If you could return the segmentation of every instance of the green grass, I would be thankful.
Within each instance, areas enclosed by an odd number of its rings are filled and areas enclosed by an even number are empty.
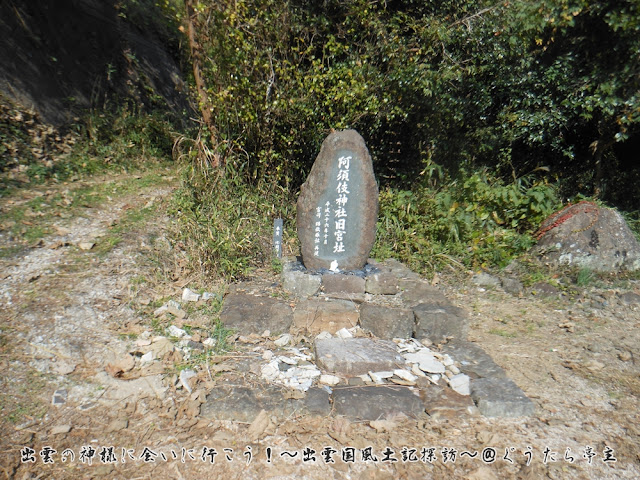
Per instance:
[[[136,340],[138,336],[136,333],[121,333],[117,335],[119,339],[124,341],[125,340]]]
[[[514,338],[518,335],[516,333],[507,331],[507,330],[499,328],[493,328],[488,331],[488,333],[499,336],[507,338]]]
[[[14,246],[5,247],[1,247],[0,250],[0,258],[7,258],[12,257],[16,255],[24,249],[24,247],[19,245],[12,245]]]
[[[27,418],[33,418],[40,419],[46,414],[48,407],[38,398],[48,386],[47,379],[47,375],[43,374],[31,369],[27,369],[24,377],[14,383],[15,390],[10,392],[3,392],[0,396],[0,409],[11,424],[18,424],[22,422]]]
[[[213,349],[214,352],[220,354],[231,350],[232,346],[228,343],[228,339],[234,332],[233,330],[226,327],[224,325],[219,319],[215,320],[213,325],[213,329],[209,331],[209,336],[215,340],[216,340],[216,344]]]
[[[582,287],[588,286],[593,283],[596,278],[593,271],[588,268],[584,267],[579,269],[577,273],[576,280],[576,285]]]

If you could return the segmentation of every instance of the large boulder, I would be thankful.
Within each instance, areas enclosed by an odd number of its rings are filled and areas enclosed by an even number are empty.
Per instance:
[[[600,207],[590,202],[581,202],[564,209],[551,216],[541,226],[538,232],[539,241],[532,251],[547,263],[559,265],[573,265],[600,272],[633,271],[640,269],[640,245],[620,214],[615,210]]]

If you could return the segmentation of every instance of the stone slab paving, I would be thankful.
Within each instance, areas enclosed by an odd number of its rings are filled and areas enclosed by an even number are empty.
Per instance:
[[[289,332],[293,319],[293,311],[288,303],[269,297],[241,294],[230,294],[225,297],[224,305],[220,314],[220,319],[225,326],[246,334],[262,334],[266,329],[273,333],[280,332]]]
[[[399,289],[397,276],[390,272],[380,272],[367,276],[365,286],[366,293],[377,295],[394,295],[398,293]]]
[[[422,401],[415,390],[409,387],[384,385],[386,386],[336,387],[333,391],[333,404],[335,413],[357,420],[374,420],[387,419],[402,415],[415,418],[424,412],[424,406]]]
[[[413,334],[415,323],[415,318],[413,310],[409,309],[403,309],[385,306],[369,304],[365,304],[360,307],[360,325],[364,330],[372,333],[378,337],[386,339],[401,338],[411,338]]]
[[[343,328],[351,328],[357,325],[359,318],[359,312],[354,302],[347,300],[331,300],[316,298],[301,301],[297,304],[293,317],[293,326],[295,330],[315,335],[325,331],[333,334]]]
[[[332,410],[331,399],[331,388],[315,387],[307,391],[304,401],[304,405],[307,411],[312,414],[324,416],[330,415]]]
[[[258,388],[245,386],[223,386],[214,388],[208,395],[200,410],[201,417],[219,420],[231,420],[251,423],[263,409],[273,415],[283,418],[302,409],[304,403],[299,400],[285,399],[284,390],[274,386],[267,385]]]
[[[443,350],[460,362],[460,371],[468,375],[472,378],[501,378],[506,376],[505,371],[493,361],[489,354],[476,344],[468,341],[455,341],[444,345]]]
[[[414,279],[399,279],[398,284],[401,291],[400,295],[404,304],[409,307],[413,307],[421,303],[430,303],[446,305],[450,305],[450,303],[438,289],[430,285],[428,282]]]
[[[355,293],[333,292],[323,292],[322,295],[325,298],[341,300],[345,300],[359,305],[365,303],[366,297],[365,299],[365,294],[361,293]]]
[[[430,417],[440,419],[451,419],[466,415],[478,415],[479,411],[471,397],[467,395],[461,395],[449,388],[437,385],[427,384],[420,391],[420,395],[423,401],[426,412]]]
[[[415,318],[414,337],[419,339],[428,338],[435,343],[439,343],[446,339],[450,338],[466,340],[468,329],[468,322],[464,313],[461,309],[454,306],[440,303],[420,303],[413,308]]]
[[[356,275],[334,274],[324,274],[322,277],[322,288],[325,293],[334,293],[357,294],[364,294],[365,290],[365,279]]]
[[[452,305],[440,291],[399,262],[391,260],[383,262],[370,261],[363,270],[347,274],[307,271],[299,262],[287,260],[283,269],[283,287],[295,296],[291,304],[270,297],[236,293],[226,296],[221,318],[224,324],[242,333],[291,332],[274,341],[276,349],[256,353],[263,358],[253,370],[267,386],[252,394],[241,386],[212,392],[203,407],[204,414],[224,418],[244,418],[249,421],[263,409],[276,416],[286,415],[294,411],[320,415],[344,415],[354,419],[375,419],[399,413],[412,416],[425,412],[433,418],[450,418],[460,415],[484,415],[490,417],[507,417],[531,415],[535,406],[519,388],[480,346],[467,340],[468,320],[464,311]],[[301,345],[289,345],[298,333],[315,339],[312,352]],[[285,398],[283,391],[298,390],[294,400]],[[435,348],[425,347],[433,344],[442,344]]]
[[[351,338],[345,339],[331,338],[329,339],[319,339],[315,341],[315,357],[318,367],[327,372],[341,374],[347,376],[356,376],[379,371],[393,370],[405,364],[404,358],[398,353],[396,345],[391,341],[362,338]]]
[[[481,413],[485,416],[490,417],[510,417],[529,416],[534,413],[534,404],[514,382],[506,377],[500,378],[480,378],[471,381],[471,395]]]
[[[294,295],[301,298],[310,297],[316,294],[321,289],[322,279],[320,275],[309,274],[305,272],[297,270],[288,270],[283,276],[283,288]]]

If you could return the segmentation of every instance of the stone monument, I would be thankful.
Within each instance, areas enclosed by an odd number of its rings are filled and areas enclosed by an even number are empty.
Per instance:
[[[310,270],[328,269],[334,272],[363,269],[374,242],[378,210],[378,188],[373,172],[372,161],[363,139],[355,130],[346,130],[331,133],[324,141],[306,182],[302,185],[297,204],[297,229],[301,245],[303,265]]]

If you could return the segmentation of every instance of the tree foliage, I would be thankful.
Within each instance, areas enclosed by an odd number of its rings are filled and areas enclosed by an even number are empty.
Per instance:
[[[413,182],[431,160],[454,172],[462,165],[488,165],[516,178],[543,166],[564,182],[567,193],[600,194],[611,197],[621,188],[610,183],[629,180],[637,169],[627,168],[621,143],[637,140],[640,117],[640,3],[636,0],[591,2],[586,0],[537,0],[529,2],[448,1],[296,0],[226,0],[195,3],[193,20],[206,61],[201,65],[211,110],[219,132],[218,146],[225,161],[245,162],[252,178],[270,178],[295,189],[309,169],[322,140],[331,129],[356,128],[368,141],[381,182]]]

